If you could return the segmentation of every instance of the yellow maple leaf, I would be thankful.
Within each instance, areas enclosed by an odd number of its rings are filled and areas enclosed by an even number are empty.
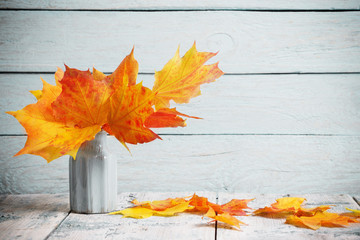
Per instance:
[[[258,209],[253,213],[256,215],[261,215],[265,216],[268,215],[272,217],[278,217],[280,218],[285,216],[288,214],[293,214],[299,209],[301,205],[305,200],[305,198],[291,197],[283,197],[285,198],[280,198],[276,200],[276,203],[271,204],[271,207],[266,207]]]
[[[155,73],[155,83],[152,91],[157,95],[154,100],[156,109],[169,108],[171,99],[177,103],[187,103],[192,98],[201,94],[200,89],[200,85],[204,83],[209,83],[214,81],[224,74],[218,67],[217,63],[210,65],[204,65],[204,63],[214,56],[216,55],[216,53],[204,52],[197,52],[195,42],[191,49],[181,58],[180,58],[178,49],[174,57],[166,64],[162,70]]]
[[[28,137],[24,147],[15,156],[26,154],[40,155],[49,162],[63,155],[68,154],[75,158],[79,148],[83,142],[94,139],[94,135],[102,129],[98,126],[94,126],[81,129],[67,126],[62,122],[57,120],[52,113],[51,104],[61,92],[61,88],[49,84],[43,80],[43,85],[42,96],[36,104],[31,104],[20,110],[13,112],[6,112],[12,115],[23,125],[27,132]]]
[[[178,213],[180,213],[193,208],[192,206],[189,206],[189,202],[185,201],[177,204],[171,207],[166,208],[163,210],[155,210],[147,207],[139,206],[134,207],[125,209],[123,210],[110,213],[108,214],[115,215],[120,214],[124,216],[122,217],[127,217],[141,219],[150,217],[154,215],[155,216],[165,216],[163,217],[173,216]]]

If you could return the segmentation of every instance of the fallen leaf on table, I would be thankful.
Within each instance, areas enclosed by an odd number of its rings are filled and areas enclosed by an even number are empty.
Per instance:
[[[135,199],[132,202],[134,205],[159,211],[162,211],[175,206],[181,203],[188,202],[185,198],[169,198],[165,200],[146,201],[140,202]]]
[[[255,199],[232,199],[231,201],[227,203],[220,206],[220,213],[229,213],[230,215],[241,216],[245,216],[248,214],[242,209],[251,209],[246,204]]]
[[[128,217],[140,219],[150,217],[154,215],[157,216],[174,216],[175,214],[183,212],[187,210],[193,209],[193,207],[189,206],[189,202],[187,200],[186,202],[182,202],[172,206],[168,208],[164,208],[163,210],[156,210],[146,207],[138,206],[130,208],[125,209],[123,210],[110,213],[110,214],[115,215],[120,214],[124,216],[122,217]]]
[[[353,213],[355,214],[353,215],[360,217],[360,210],[347,208],[345,209],[348,210],[352,212]]]
[[[294,213],[295,215],[300,217],[301,216],[312,216],[316,214],[318,212],[323,212],[331,208],[331,206],[329,205],[323,205],[313,208],[305,208],[301,207]]]
[[[138,218],[147,218],[151,216],[172,216],[178,213],[184,212],[193,213],[202,213],[206,216],[213,219],[215,221],[220,221],[239,228],[239,225],[243,223],[233,216],[235,215],[240,216],[245,216],[246,212],[242,209],[250,209],[246,204],[254,199],[232,199],[230,202],[220,205],[211,202],[205,197],[201,197],[195,194],[191,197],[177,198],[169,198],[164,200],[146,201],[139,202],[136,198],[132,202],[136,207],[128,208],[123,210],[109,213],[113,215],[120,214],[125,217]]]
[[[340,214],[327,212],[323,212],[317,212],[314,216],[306,217],[308,216],[303,216],[299,217],[294,215],[287,218],[285,223],[294,225],[300,227],[304,227],[309,228],[315,230],[319,229],[321,226],[326,227],[346,227],[350,223],[354,223],[359,222],[349,217],[338,215]]]
[[[194,211],[203,212],[201,213],[206,213],[209,209],[210,205],[214,210],[215,208],[215,211],[219,211],[220,207],[220,205],[213,203],[209,202],[207,197],[201,197],[195,194],[194,194],[190,200],[190,205],[194,206]]]
[[[153,214],[154,210],[148,208],[140,207],[133,207],[131,208],[127,208],[122,210],[109,213],[111,215],[116,215],[120,214],[123,215],[124,218],[127,217],[139,219],[147,218],[153,216]]]
[[[305,199],[303,198],[283,198],[275,200],[278,202],[271,204],[271,207],[261,208],[255,211],[255,215],[275,217],[283,218],[286,217],[286,223],[299,227],[308,228],[315,230],[319,229],[321,226],[326,227],[346,227],[350,223],[354,223],[359,222],[355,219],[341,214],[326,212],[332,207],[329,205],[323,205],[312,208],[306,208],[301,206]]]
[[[285,197],[276,200],[276,203],[271,204],[271,207],[266,207],[258,209],[253,214],[258,215],[276,217],[281,218],[289,214],[294,214],[300,207],[302,203],[306,200],[305,198],[291,197]]]
[[[207,213],[203,216],[205,216],[213,219],[213,221],[220,221],[229,224],[229,225],[237,227],[239,230],[240,228],[240,224],[246,225],[242,222],[233,216],[226,212],[221,214],[217,214],[213,208],[211,207],[209,207],[209,209]]]
[[[351,212],[349,212],[341,213],[342,216],[345,216],[356,219],[360,218],[360,210],[347,208],[345,209]]]

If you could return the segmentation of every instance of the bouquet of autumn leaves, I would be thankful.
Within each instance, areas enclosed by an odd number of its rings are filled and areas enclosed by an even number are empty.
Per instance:
[[[94,68],[93,72],[74,69],[67,66],[64,73],[59,67],[55,75],[56,85],[52,85],[43,80],[43,89],[30,92],[37,98],[37,102],[17,111],[7,113],[15,117],[26,130],[28,137],[24,147],[15,156],[26,154],[32,154],[41,156],[49,162],[64,155],[71,155],[74,159],[82,143],[92,140],[99,131],[104,130],[115,137],[127,148],[126,143],[132,144],[145,143],[160,138],[151,128],[174,127],[185,126],[185,120],[181,117],[188,117],[197,118],[179,112],[174,108],[170,108],[170,101],[172,100],[177,103],[187,103],[191,98],[200,95],[200,84],[212,82],[224,74],[218,67],[218,63],[207,65],[203,65],[217,53],[197,52],[195,42],[191,49],[180,59],[179,48],[174,57],[166,64],[162,70],[155,73],[155,82],[152,90],[136,82],[138,71],[138,62],[134,59],[133,49],[112,74],[107,76]]]

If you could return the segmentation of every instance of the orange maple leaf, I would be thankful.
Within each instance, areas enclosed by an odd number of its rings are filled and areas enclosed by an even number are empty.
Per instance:
[[[304,198],[292,197],[285,197],[276,200],[276,203],[271,204],[271,207],[266,207],[258,209],[253,213],[256,215],[260,215],[264,216],[268,215],[272,217],[277,217],[281,218],[289,214],[293,214],[299,209],[301,205],[305,200]]]
[[[226,212],[222,214],[217,214],[213,208],[211,207],[209,207],[209,209],[205,215],[204,216],[208,217],[213,219],[213,221],[220,221],[229,224],[229,225],[237,227],[238,229],[240,228],[240,224],[244,224],[244,225],[246,224],[242,222],[228,213]]]
[[[299,217],[294,215],[290,216],[286,219],[286,223],[289,224],[296,225],[294,226],[309,228],[315,230],[319,229],[321,226],[328,227],[344,227],[348,225],[350,224],[348,223],[356,223],[360,221],[358,221],[349,217],[338,215],[340,214],[327,212],[326,211],[322,212],[318,211],[320,212],[316,212],[313,216],[301,216]]]
[[[207,197],[201,197],[195,194],[194,194],[190,200],[190,205],[193,206],[195,211],[203,212],[204,213],[208,211],[211,206],[215,211],[219,212],[220,208],[220,205],[213,203],[209,202]]]
[[[135,144],[149,142],[157,138],[161,139],[158,135],[144,125],[145,120],[153,113],[152,103],[154,95],[150,89],[143,87],[141,83],[133,86],[123,86],[118,89],[117,90],[110,99],[110,109],[107,121],[108,125],[111,130],[110,133],[114,134],[117,139],[127,148],[126,143]]]
[[[204,52],[197,52],[195,42],[191,49],[181,58],[180,58],[178,49],[174,57],[166,64],[162,70],[155,73],[155,82],[153,90],[156,95],[155,100],[155,109],[168,108],[170,105],[170,99],[178,103],[188,103],[190,99],[201,94],[200,89],[200,85],[204,83],[209,83],[214,81],[224,74],[218,67],[218,63],[210,65],[202,65],[211,58],[216,55],[216,53]]]
[[[52,111],[51,104],[61,92],[61,88],[60,87],[49,84],[43,80],[43,87],[42,94],[37,103],[29,105],[22,109],[15,112],[6,112],[12,115],[23,125],[27,132],[28,137],[24,147],[15,156],[26,154],[32,154],[41,156],[49,162],[63,155],[68,154],[75,158],[79,148],[83,142],[94,139],[95,134],[101,130],[99,126],[95,126],[87,127],[82,129],[74,127],[70,127],[59,121],[53,116]]]
[[[81,71],[76,69],[72,69],[67,67],[63,77],[60,82],[62,86],[62,92],[52,104],[53,111],[55,116],[69,126],[74,126],[82,128],[96,125],[100,126],[104,125],[107,121],[108,108],[107,106],[109,97],[113,94],[109,84],[104,81],[94,81],[92,74],[88,71]]]
[[[176,110],[176,108],[168,109],[170,108],[162,108],[151,114],[145,121],[145,126],[149,128],[155,128],[176,127],[185,127],[186,125],[186,120],[178,116],[182,116],[196,119],[200,119],[202,118],[187,115],[181,113]]]
[[[246,204],[255,199],[232,199],[231,201],[227,203],[220,206],[220,213],[223,212],[229,213],[231,215],[240,216],[244,216],[248,214],[243,210],[246,209],[251,209]]]
[[[114,91],[118,89],[119,87],[124,86],[131,86],[136,84],[136,81],[138,73],[138,62],[135,60],[134,55],[134,48],[133,48],[130,54],[126,56],[120,64],[116,69],[111,75],[107,76],[101,72],[94,68],[93,69],[93,76],[96,81],[104,81],[108,83]]]

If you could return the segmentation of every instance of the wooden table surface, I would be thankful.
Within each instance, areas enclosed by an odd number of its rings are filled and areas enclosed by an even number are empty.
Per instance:
[[[285,219],[275,219],[252,216],[238,217],[248,226],[241,226],[241,231],[235,230],[230,227],[220,223],[209,223],[209,219],[203,218],[199,215],[183,213],[173,217],[152,217],[145,219],[138,219],[124,218],[120,215],[96,214],[78,214],[70,212],[68,195],[60,194],[32,194],[28,195],[0,195],[0,239],[115,239],[152,239],[156,240],[163,239],[225,239],[352,239],[360,239],[360,224],[354,224],[346,228],[321,228],[316,231],[284,224]],[[247,194],[204,192],[196,192],[200,196],[208,197],[210,201],[222,204],[234,199],[256,198],[248,205],[254,209],[270,205],[277,198],[289,195],[284,194]],[[354,209],[360,209],[358,202],[360,198],[347,195],[304,194],[298,197],[305,197],[307,206],[311,207],[326,204],[335,204],[331,211],[336,212],[344,212],[346,207]],[[189,192],[176,193],[172,192],[151,192],[147,193],[136,192],[132,193],[122,193],[118,195],[118,210],[131,206],[130,201],[135,198],[141,201],[165,199],[169,197],[185,197],[193,194]]]

